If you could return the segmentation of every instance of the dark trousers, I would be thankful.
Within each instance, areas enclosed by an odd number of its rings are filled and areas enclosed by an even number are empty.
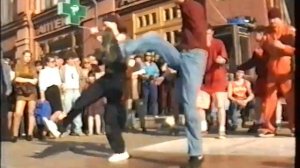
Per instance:
[[[144,82],[142,86],[143,90],[144,109],[146,114],[153,113],[151,114],[155,116],[158,115],[158,89],[157,85],[155,85],[149,82]]]
[[[243,123],[247,121],[248,121],[251,110],[254,110],[254,106],[253,101],[250,101],[247,105],[247,106],[243,108],[241,107],[237,104],[233,102],[230,103],[230,106],[228,112],[228,119],[231,120],[233,126],[238,126],[238,120],[241,116]]]
[[[9,134],[7,133],[9,133],[8,128],[8,109],[9,111],[8,107],[8,103],[7,96],[1,94],[1,106],[0,104],[1,110],[1,141],[5,140],[7,139]]]
[[[126,122],[126,111],[124,107],[121,103],[117,104],[110,104],[108,103],[105,110],[104,116],[106,135],[108,140],[111,147],[115,154],[116,153],[123,153],[125,150],[125,145],[124,141],[122,137],[122,132],[125,128]]]
[[[71,110],[63,121],[63,125],[65,128],[70,124],[71,124],[74,118],[84,111],[83,109],[103,97],[107,97],[108,103],[106,107],[104,119],[106,132],[106,136],[112,149],[116,153],[123,153],[125,150],[125,146],[124,141],[122,135],[122,131],[125,125],[126,119],[126,112],[124,107],[121,103],[121,98],[118,91],[118,94],[116,94],[115,90],[120,90],[124,83],[119,81],[123,81],[118,77],[119,76],[106,78],[105,76],[96,80],[95,83],[81,93],[81,95],[76,101],[73,106]],[[115,101],[111,102],[112,98]],[[116,101],[117,98],[120,101]]]

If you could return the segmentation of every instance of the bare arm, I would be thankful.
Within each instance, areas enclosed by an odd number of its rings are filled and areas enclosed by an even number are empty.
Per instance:
[[[215,61],[217,63],[221,65],[223,65],[227,63],[228,61],[228,57],[225,45],[224,44],[221,40],[218,40],[218,43],[220,44],[218,44],[220,48],[219,47],[218,55]]]
[[[229,82],[228,87],[228,98],[233,101],[237,101],[236,100],[233,96],[233,89],[232,82]]]

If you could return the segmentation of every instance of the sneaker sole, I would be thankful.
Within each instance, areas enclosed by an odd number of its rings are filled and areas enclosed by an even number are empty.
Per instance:
[[[125,161],[129,159],[130,157],[130,155],[127,156],[127,157],[123,159],[123,158],[120,160],[107,160],[111,163],[115,163]]]
[[[258,137],[265,138],[275,137],[275,134],[259,134]]]
[[[45,125],[52,135],[56,138],[60,137],[61,133],[56,129],[54,128],[50,125],[50,121],[44,119]]]

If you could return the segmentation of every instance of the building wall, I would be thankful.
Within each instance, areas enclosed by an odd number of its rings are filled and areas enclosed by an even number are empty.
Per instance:
[[[88,12],[88,17],[83,21],[82,25],[87,28],[93,27],[97,26],[100,30],[103,25],[102,22],[102,18],[106,15],[115,11],[116,2],[113,0],[104,0],[98,2],[98,13],[97,11],[98,17],[98,21],[96,26],[95,11],[95,10],[94,6],[91,7]],[[83,54],[82,56],[84,57],[90,54],[94,54],[98,52],[96,51],[99,50],[99,42],[97,41],[95,36],[91,35],[88,29],[84,29],[83,34],[83,44],[84,42],[83,49]]]
[[[178,39],[178,33],[181,27],[181,17],[180,12],[176,5],[172,1],[168,0],[151,0],[153,1],[145,0],[137,0],[133,1],[128,1],[128,5],[119,6],[117,9],[118,13],[120,13],[123,19],[131,18],[127,15],[132,15],[133,37],[135,38],[144,33],[148,31],[156,31],[160,33],[166,39],[175,44]],[[267,10],[268,10],[266,1],[260,0],[222,0],[224,1],[216,0],[209,0],[207,1],[203,1],[206,5],[208,20],[209,23],[214,26],[222,25],[226,24],[227,20],[226,19],[242,15],[246,16],[250,16],[254,17],[259,25],[267,25]],[[124,0],[122,4],[126,4]]]
[[[4,56],[16,58],[19,57],[24,50],[31,50],[35,59],[39,59],[47,53],[51,52],[51,45],[48,43],[57,43],[54,45],[71,45],[72,49],[78,51],[79,56],[84,56],[99,47],[95,41],[90,36],[88,28],[96,25],[95,9],[91,0],[79,1],[90,7],[89,8],[87,16],[82,23],[83,27],[73,27],[65,25],[63,17],[57,15],[57,6],[58,0],[3,0],[1,3],[1,8],[10,9],[12,5],[7,2],[15,1],[15,18],[11,19],[5,13],[9,10],[1,10],[1,18],[7,19],[1,25],[1,46],[4,51]],[[100,24],[102,16],[115,10],[115,1],[111,0],[97,0],[98,4],[98,18]]]

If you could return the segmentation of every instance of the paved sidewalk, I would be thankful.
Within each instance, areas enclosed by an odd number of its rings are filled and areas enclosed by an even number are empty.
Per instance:
[[[21,140],[14,144],[7,142],[2,143],[3,152],[2,155],[1,168],[59,168],[88,168],[92,167],[101,168],[156,168],[179,168],[184,165],[187,159],[186,154],[186,140],[182,137],[133,134],[124,134],[128,150],[132,156],[131,160],[117,164],[111,164],[106,161],[111,152],[104,136],[76,137],[68,137],[56,140],[51,140],[47,142],[41,142],[37,141],[29,142]],[[265,139],[248,136],[232,136],[224,140],[221,140],[208,137],[204,138],[204,149],[206,158],[202,168],[292,168],[295,145],[293,138],[284,137],[268,138]]]

